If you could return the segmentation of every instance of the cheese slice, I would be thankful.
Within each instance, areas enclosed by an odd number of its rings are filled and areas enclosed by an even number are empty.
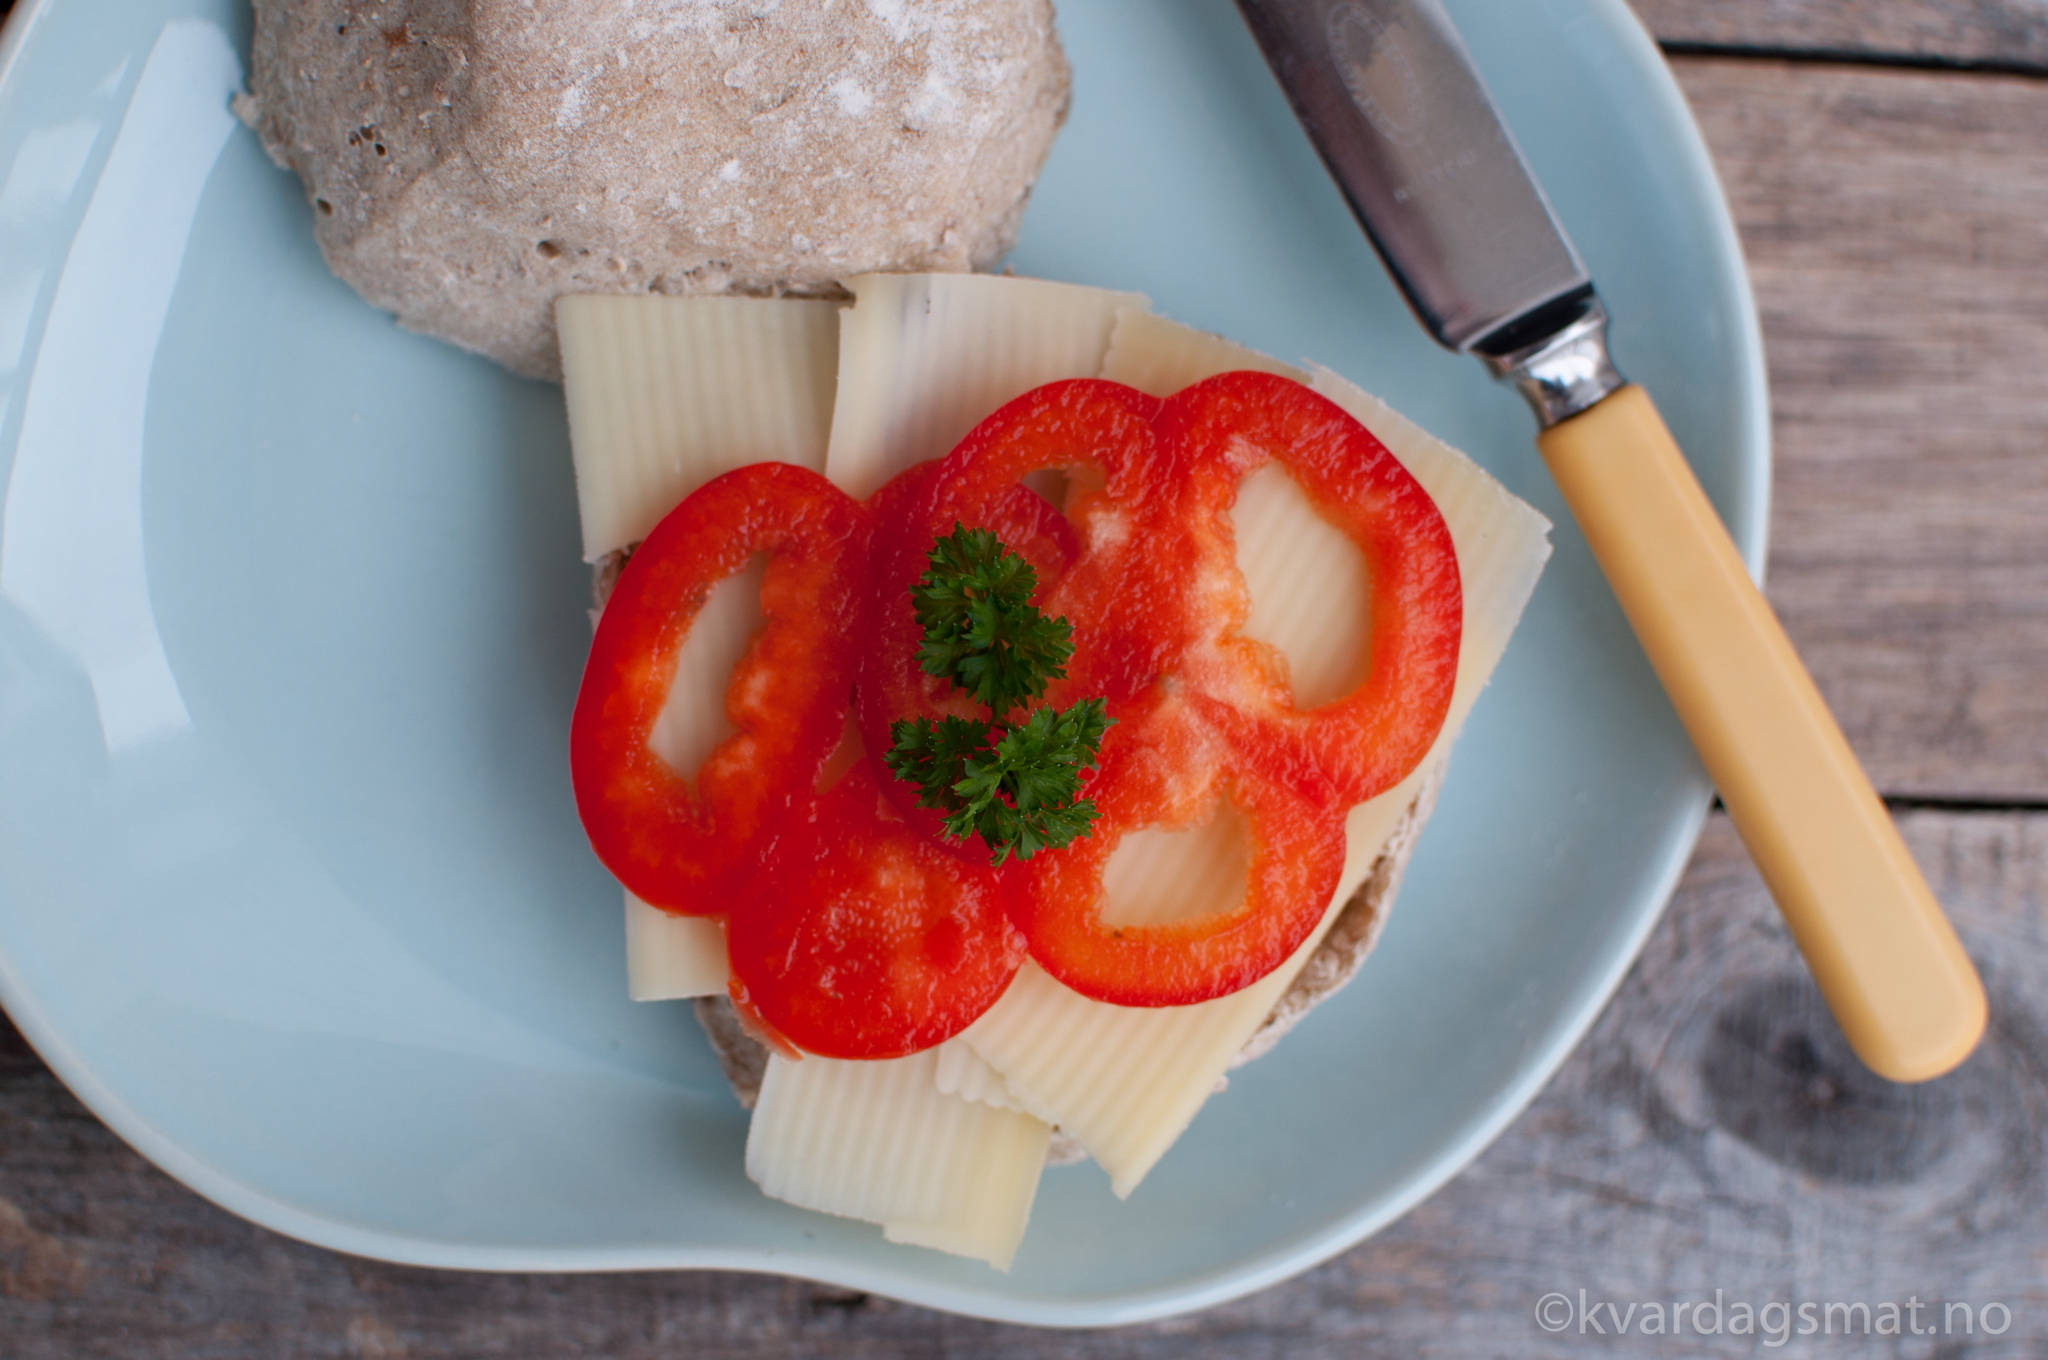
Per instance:
[[[1006,1270],[1024,1231],[1044,1163],[1051,1128],[1027,1114],[941,1092],[937,1083],[938,1049],[899,1059],[870,1061],[770,1057],[749,1130],[745,1168],[766,1194],[801,1207],[882,1224],[887,1239],[972,1256]]]
[[[1146,307],[1141,295],[1036,280],[962,274],[958,275],[864,275],[844,281],[857,301],[843,316],[839,353],[838,401],[833,411],[826,474],[860,500],[906,469],[949,452],[976,424],[1007,402],[1040,385],[1062,379],[1098,376],[1119,311]]]
[[[1320,941],[1321,928],[1282,967],[1250,988],[1197,1006],[1148,1009],[1119,1008],[1081,997],[1029,965],[997,1005],[960,1037],[993,1067],[1034,1099],[1109,1172],[1115,1193],[1127,1196],[1176,1139]],[[1347,818],[1347,861],[1324,927],[1363,880],[1435,764],[1444,760],[1465,715],[1497,663],[1548,554],[1547,521],[1464,457],[1325,370],[1314,370],[1314,385],[1373,431],[1436,499],[1459,550],[1465,601],[1464,639],[1451,712],[1428,758],[1404,783],[1353,809]],[[1351,570],[1304,496],[1278,484],[1236,520],[1239,560],[1253,592],[1253,616],[1263,620],[1297,676],[1344,665],[1332,660],[1363,616],[1333,638],[1327,624],[1303,618],[1322,608],[1311,588],[1274,593],[1275,578],[1311,582]],[[1143,329],[1190,359],[1184,382],[1164,359],[1154,363],[1138,352],[1139,331],[1116,363],[1170,391],[1207,375],[1217,351],[1160,323]],[[1269,554],[1292,553],[1294,540],[1310,544],[1285,572],[1266,571],[1258,565]]]
[[[1308,373],[1216,335],[1199,331],[1133,306],[1117,310],[1111,341],[1100,372],[1101,377],[1162,398],[1204,378],[1228,371],[1249,370],[1273,373],[1307,384]]]
[[[884,1063],[836,1063],[813,1057],[794,1064],[773,1060],[751,1131],[747,1170],[769,1195],[813,1208],[882,1223],[889,1240],[941,1249],[1006,1266],[1026,1223],[1051,1131],[1031,1093],[992,1070],[966,1045],[952,1041],[926,1054]],[[1012,398],[1055,379],[1098,376],[1118,314],[1144,308],[1139,296],[1039,281],[964,275],[876,276],[848,280],[857,303],[842,315],[839,387],[824,472],[850,494],[863,499],[900,471],[948,452],[982,419]]]
[[[639,540],[695,487],[734,467],[757,461],[785,461],[820,470],[831,421],[838,364],[838,304],[829,301],[737,298],[679,298],[645,295],[570,295],[557,300],[556,311],[586,561],[594,562]]]
[[[652,907],[628,891],[624,892],[628,994],[633,1001],[659,1001],[725,994],[729,976],[724,928],[719,919],[681,916]]]
[[[1221,800],[1195,825],[1171,828],[1146,828],[1124,835],[1104,867],[1102,919],[1109,926],[1156,925],[1240,908],[1248,891],[1251,845],[1241,813]]]
[[[1294,477],[1280,463],[1268,463],[1242,480],[1233,511],[1237,564],[1250,594],[1250,612],[1240,632],[1274,647],[1287,660],[1293,700],[1298,710],[1315,707],[1348,695],[1365,676],[1371,589],[1365,557],[1342,531],[1319,515]]]
[[[936,1048],[935,1084],[941,1092],[1000,1108],[1030,1114],[1050,1124],[1051,1114],[1024,1089],[1005,1078],[962,1041],[955,1037]]]

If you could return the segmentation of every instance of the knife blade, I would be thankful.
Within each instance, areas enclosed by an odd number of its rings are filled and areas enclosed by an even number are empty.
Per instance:
[[[1987,1013],[1981,982],[1859,764],[1648,395],[1621,377],[1607,350],[1607,314],[1592,279],[1511,138],[1440,0],[1236,0],[1304,128],[1420,322],[1442,346],[1475,356],[1522,392],[1537,417],[1540,450],[1852,1047],[1877,1074],[1900,1082],[1930,1079],[1959,1065],[1981,1037]]]

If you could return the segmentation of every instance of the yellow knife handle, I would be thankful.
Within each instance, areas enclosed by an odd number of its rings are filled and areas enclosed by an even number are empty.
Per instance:
[[[1646,392],[1632,384],[1540,434],[1539,447],[1852,1047],[1874,1073],[1901,1082],[1928,1080],[1954,1068],[1972,1051],[1986,1023],[1982,983],[1818,692]]]

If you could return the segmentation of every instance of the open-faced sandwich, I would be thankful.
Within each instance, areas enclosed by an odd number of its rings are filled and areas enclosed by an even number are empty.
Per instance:
[[[1497,662],[1547,555],[1547,522],[1466,459],[1325,369],[1298,370],[1155,316],[1139,296],[1010,277],[886,275],[848,279],[855,303],[565,297],[558,307],[586,545],[606,606],[572,738],[580,807],[600,855],[626,881],[630,988],[639,999],[692,996],[753,1119],[747,1170],[770,1195],[881,1224],[889,1238],[1008,1263],[1047,1158],[1092,1156],[1129,1195],[1235,1064],[1256,1056],[1356,971],[1384,919],[1463,717]],[[999,649],[942,637],[943,594],[996,599],[1006,558],[1024,569],[1020,606],[982,629],[1029,649],[1031,627],[1060,619],[1069,645],[1035,692],[985,699]],[[1031,732],[1084,729],[1093,703],[1096,741],[1052,748],[1073,776],[1048,792],[996,757]],[[920,777],[917,736],[959,723],[958,780]],[[1087,803],[1080,827],[1051,815]]]

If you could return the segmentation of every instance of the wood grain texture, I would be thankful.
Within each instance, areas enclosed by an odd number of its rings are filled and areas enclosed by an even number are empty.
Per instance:
[[[1935,1326],[1946,1303],[2004,1304],[2013,1319],[2002,1340],[1957,1331],[1904,1347],[1794,1338],[1779,1354],[2040,1355],[2048,1342],[2048,814],[1914,814],[1903,830],[1985,972],[1994,1015],[1988,1043],[1959,1072],[1922,1088],[1891,1087],[1862,1071],[1839,1038],[1730,828],[1716,817],[1672,906],[1615,1002],[1544,1094],[1476,1165],[1393,1228],[1303,1278],[1199,1316],[1111,1332],[1053,1333],[981,1323],[787,1280],[703,1273],[530,1276],[427,1271],[360,1261],[293,1243],[214,1209],[145,1164],[80,1108],[7,1030],[0,1064],[0,1352],[14,1360],[175,1357],[179,1360],[296,1360],[300,1357],[791,1357],[1362,1357],[1764,1355],[1759,1336],[1641,1336],[1641,1307],[1625,1342],[1577,1333],[1578,1290],[1593,1304],[1744,1303],[1923,1303],[1922,1326]],[[1552,1291],[1571,1300],[1572,1325],[1555,1337],[1537,1325],[1534,1309]]]
[[[1655,37],[1666,43],[1868,59],[1992,65],[1999,68],[2048,71],[2048,9],[2037,0],[1629,0]]]
[[[2048,798],[2048,437],[2048,81],[1712,59],[1673,63],[1712,148],[1742,237],[1766,334],[1777,460],[1769,593],[1881,792],[1939,797]]]

